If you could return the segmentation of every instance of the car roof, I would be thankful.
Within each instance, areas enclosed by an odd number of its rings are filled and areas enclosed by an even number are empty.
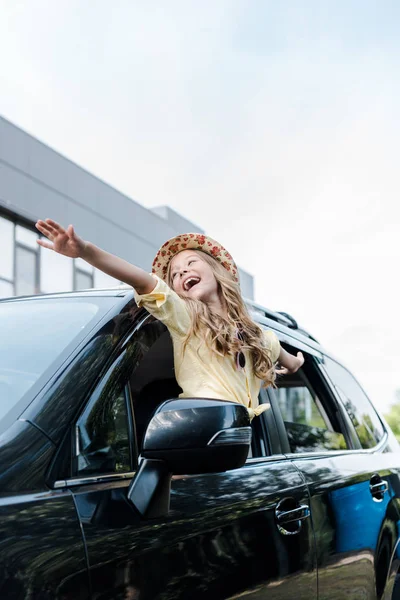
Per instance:
[[[133,288],[129,286],[121,286],[123,285],[110,288],[93,288],[70,292],[63,292],[47,293],[25,296],[19,296],[4,298],[0,299],[0,303],[7,302],[32,301],[51,298],[65,298],[90,297],[123,297],[130,294],[133,294]]]

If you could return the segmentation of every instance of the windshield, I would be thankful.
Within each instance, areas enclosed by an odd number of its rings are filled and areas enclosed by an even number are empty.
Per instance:
[[[48,299],[0,303],[0,420],[13,408],[22,397],[57,359],[60,355],[74,340],[78,343],[100,317],[99,311],[104,314],[104,303],[108,309],[113,298],[93,298],[89,300],[82,298]]]

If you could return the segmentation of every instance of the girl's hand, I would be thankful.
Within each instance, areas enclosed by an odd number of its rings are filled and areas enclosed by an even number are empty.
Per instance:
[[[278,360],[282,364],[281,368],[275,370],[275,373],[279,375],[285,375],[289,374],[294,373],[304,364],[304,355],[299,351],[295,357],[282,349]]]
[[[72,225],[69,225],[66,230],[56,222],[50,219],[44,220],[46,221],[40,220],[36,223],[36,227],[49,241],[38,239],[37,243],[41,246],[71,258],[75,258],[82,257],[86,246],[85,241],[76,234]]]

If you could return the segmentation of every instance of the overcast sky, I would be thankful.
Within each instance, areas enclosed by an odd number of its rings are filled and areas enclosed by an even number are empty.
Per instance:
[[[400,100],[400,2],[394,0],[116,0],[0,0],[0,114],[145,206],[169,205],[227,246],[242,267],[255,275],[255,299],[271,308],[292,313],[298,321],[351,368],[380,409],[386,410],[400,384],[399,256],[400,224],[399,180]]]

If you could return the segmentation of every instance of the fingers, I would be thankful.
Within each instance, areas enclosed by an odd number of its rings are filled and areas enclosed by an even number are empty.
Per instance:
[[[45,236],[51,239],[54,237],[53,233],[50,227],[43,221],[38,221],[35,225],[36,228]]]
[[[41,220],[39,220],[35,225],[38,230],[42,233],[48,237],[55,237],[56,233],[56,230],[50,225],[45,221]]]
[[[304,364],[305,361],[304,356],[301,351],[297,353],[297,358],[298,358],[300,362],[300,366]]]
[[[37,244],[45,248],[49,249],[54,250],[54,246],[52,242],[49,242],[45,240],[38,239],[37,242]]]
[[[46,224],[52,228],[52,229],[58,233],[63,234],[67,233],[66,232],[64,228],[59,224],[53,220],[51,219],[46,219]]]
[[[75,240],[77,236],[76,237],[75,231],[73,225],[69,225],[66,231],[67,234],[70,238]]]
[[[36,228],[42,233],[51,239],[54,239],[57,235],[61,235],[66,233],[63,227],[54,221],[50,219],[46,219],[45,221],[39,219],[36,224]]]
[[[281,375],[287,375],[289,372],[287,368],[279,368],[281,369],[276,369],[275,372],[276,374]]]

